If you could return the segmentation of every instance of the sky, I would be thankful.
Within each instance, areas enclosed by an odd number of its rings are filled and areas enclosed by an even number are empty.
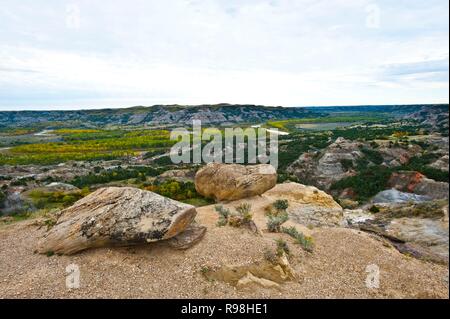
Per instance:
[[[163,0],[19,0],[0,0],[0,110],[49,109],[81,109],[162,104],[191,104],[232,103],[291,106],[449,103],[449,0]]]

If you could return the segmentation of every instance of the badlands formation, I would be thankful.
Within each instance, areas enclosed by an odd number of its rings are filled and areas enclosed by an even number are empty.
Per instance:
[[[388,207],[371,217],[365,212],[344,210],[331,196],[315,187],[294,183],[276,184],[276,172],[265,166],[244,167],[237,165],[211,164],[198,171],[195,182],[197,191],[216,200],[216,205],[196,207],[171,200],[154,193],[127,187],[120,188],[114,187],[100,189],[55,215],[0,226],[0,297],[29,298],[243,298],[448,298],[448,208],[445,204],[433,206],[433,216],[422,216],[418,207],[414,206],[410,210],[398,207],[393,210]],[[405,234],[398,222],[408,212],[419,212],[413,217],[425,224],[429,220],[439,224],[446,240],[433,242],[441,247],[447,246],[447,256],[440,250],[429,250],[430,242],[414,243],[410,232]],[[250,219],[258,231],[252,231],[248,228],[219,224],[218,203],[222,211],[247,211],[244,220]],[[291,231],[273,232],[268,231],[268,215],[275,202],[285,202],[284,210],[288,216],[282,227]],[[66,287],[67,265],[76,265],[80,272],[80,288],[71,290]],[[379,285],[368,284],[372,269],[379,269]],[[312,249],[306,249],[294,234],[299,234],[312,245]]]

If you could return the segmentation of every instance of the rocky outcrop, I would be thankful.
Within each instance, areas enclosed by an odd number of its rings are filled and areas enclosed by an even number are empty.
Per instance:
[[[217,280],[226,282],[238,288],[250,287],[255,285],[264,287],[265,288],[279,288],[281,284],[287,281],[291,281],[296,279],[297,275],[291,266],[285,253],[271,261],[265,260],[258,261],[251,264],[239,265],[225,265],[217,269],[210,269],[202,274],[209,280]]]
[[[43,253],[72,254],[88,248],[116,245],[123,246],[169,239],[183,232],[193,220],[196,214],[195,207],[172,200],[151,192],[129,187],[120,188],[112,187],[97,190],[61,212],[56,224],[46,235],[38,245],[38,252]]]
[[[415,187],[426,177],[424,175],[418,172],[414,171],[401,171],[399,172],[393,172],[388,182],[388,186],[394,188],[400,191],[410,192],[414,192]]]
[[[195,177],[195,185],[197,192],[206,197],[214,198],[219,201],[230,200],[235,200],[262,194],[276,185],[277,178],[277,174],[274,167],[266,164],[246,166],[235,164],[228,164],[210,163],[198,171]]]
[[[178,170],[169,170],[159,175],[156,179],[159,182],[163,182],[169,180],[174,180],[182,182],[193,181],[194,181],[195,173],[193,170],[185,169],[182,169]]]
[[[309,152],[301,155],[300,158],[288,167],[287,171],[295,175],[303,182],[315,185],[324,189],[327,189],[334,182],[349,176],[353,174],[352,169],[342,164],[346,162],[352,165],[350,166],[356,165],[356,160],[363,156],[359,148],[364,145],[359,142],[350,141],[340,137],[335,140],[336,141],[325,149],[322,153],[314,152]]]
[[[343,224],[343,209],[338,203],[334,201],[333,197],[313,186],[307,186],[296,183],[277,184],[279,185],[264,193],[263,197],[273,201],[280,199],[285,199],[289,201],[289,206],[287,210],[291,219],[296,222],[306,226],[310,225],[315,226],[338,226]]]
[[[391,187],[401,191],[412,193],[419,195],[426,196],[431,199],[443,199],[448,198],[449,188],[449,184],[444,182],[438,182],[427,178],[423,175],[418,172],[412,171],[402,171],[398,172],[394,172],[391,176],[388,185]]]
[[[386,232],[391,235],[401,239],[406,242],[414,243],[428,248],[431,252],[448,259],[449,243],[449,234],[448,223],[446,223],[441,220],[417,218],[411,218],[406,217],[392,220],[386,228]]]
[[[449,155],[445,155],[443,156],[431,164],[429,166],[433,168],[449,172]]]
[[[445,199],[438,201],[429,201],[421,203],[414,203],[410,202],[390,204],[376,205],[378,209],[377,213],[371,215],[368,211],[357,210],[345,215],[351,227],[357,226],[362,230],[374,233],[390,241],[396,249],[405,254],[421,259],[442,263],[448,263],[449,236],[448,217],[448,203]]]
[[[383,159],[384,165],[390,167],[394,167],[406,164],[410,161],[410,159],[421,151],[421,146],[409,144],[408,147],[396,147],[388,146],[390,147],[384,146],[377,149]]]
[[[45,189],[50,192],[69,192],[73,191],[75,192],[81,190],[78,188],[70,184],[57,182],[53,182],[45,186]]]
[[[414,188],[414,193],[430,197],[433,199],[448,199],[449,197],[449,183],[443,182],[438,182],[431,179],[425,178]]]
[[[397,203],[418,202],[422,202],[427,201],[432,199],[428,196],[424,196],[411,193],[401,192],[396,189],[389,189],[391,190],[386,190],[378,193],[372,200],[373,203],[384,203],[388,204]]]

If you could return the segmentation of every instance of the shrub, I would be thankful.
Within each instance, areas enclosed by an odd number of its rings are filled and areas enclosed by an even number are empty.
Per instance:
[[[354,189],[356,196],[356,200],[361,203],[366,201],[373,196],[387,188],[389,179],[393,171],[394,170],[385,167],[379,166],[374,166],[369,168],[364,168],[359,171],[357,175],[347,177],[333,183],[330,188],[332,190],[342,190],[348,188]]]
[[[229,220],[230,213],[229,209],[224,208],[222,205],[216,205],[215,208],[219,215],[219,219],[217,223],[217,227],[218,225],[219,227],[227,225],[227,224]]]
[[[296,242],[298,244],[305,250],[309,252],[313,252],[313,242],[311,237],[306,236],[302,233],[297,230],[294,226],[288,228],[284,227],[282,228],[282,232],[287,234],[293,238]]]
[[[61,191],[51,192],[47,192],[38,190],[34,190],[30,192],[29,197],[31,198],[34,205],[37,209],[52,208],[59,208],[71,206],[74,203],[86,195],[82,191],[67,193]]]
[[[251,205],[247,203],[243,203],[235,207],[236,212],[231,212],[227,209],[220,205],[216,205],[215,209],[219,214],[219,220],[216,226],[224,226],[228,224],[233,227],[237,227],[246,226],[255,233],[259,233],[258,229],[252,219],[251,210]]]
[[[270,232],[280,232],[281,230],[281,225],[287,221],[288,219],[289,218],[287,213],[283,213],[275,216],[274,215],[270,215],[268,216],[267,227]]]
[[[12,182],[11,181],[11,186],[26,186],[27,184],[27,180],[24,178],[20,179],[18,179]]]
[[[348,170],[353,168],[353,161],[349,159],[342,159],[340,162],[341,165],[345,171],[349,171]]]
[[[277,247],[276,251],[276,255],[279,257],[281,257],[284,253],[288,255],[290,254],[290,250],[288,246],[287,242],[280,238],[276,240]]]
[[[277,200],[273,203],[273,207],[278,211],[276,212],[282,212],[286,211],[289,205],[288,200]]]
[[[275,252],[271,250],[266,248],[264,251],[264,256],[265,260],[266,260],[273,264],[276,264],[278,258],[276,252]]]
[[[0,208],[2,208],[5,200],[6,199],[6,195],[1,191],[0,192]]]
[[[372,213],[378,213],[380,212],[380,208],[375,205],[374,205],[370,207],[369,211]]]
[[[184,201],[195,199],[204,199],[201,195],[197,193],[194,183],[190,181],[184,181],[168,180],[160,182],[156,179],[152,184],[145,183],[141,186],[146,190],[154,192],[166,197],[174,199],[180,201]],[[143,175],[140,175],[139,179],[142,181],[147,178]]]
[[[378,151],[369,149],[367,148],[362,148],[361,150],[365,156],[366,156],[369,161],[377,165],[381,165],[383,162],[383,158],[381,154]]]
[[[240,217],[242,218],[244,223],[250,222],[252,220],[251,209],[251,205],[248,203],[243,203],[235,207],[235,208]]]

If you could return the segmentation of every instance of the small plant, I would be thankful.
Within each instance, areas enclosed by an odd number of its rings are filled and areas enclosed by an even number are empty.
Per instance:
[[[224,206],[218,205],[214,208],[219,214],[219,219],[217,223],[219,227],[228,225],[234,227],[238,227],[245,226],[249,228],[252,232],[260,234],[255,224],[252,219],[251,209],[251,205],[247,203],[243,203],[235,207],[236,212],[230,212],[230,210],[223,207]]]
[[[208,266],[202,266],[200,270],[200,272],[204,275],[208,274],[211,270],[212,269]]]
[[[267,227],[270,233],[271,232],[280,232],[281,230],[281,225],[287,221],[288,219],[289,218],[287,213],[285,212],[281,214],[279,214],[276,216],[270,215],[268,216]]]
[[[309,252],[313,252],[313,241],[311,237],[306,236],[302,233],[298,231],[294,226],[288,228],[284,227],[282,228],[282,232],[287,234],[293,238],[296,242],[298,244],[305,250]]]
[[[277,259],[277,254],[273,251],[267,248],[264,251],[264,256],[265,260],[266,260],[273,264],[276,264],[278,257]]]
[[[243,203],[235,207],[235,208],[240,217],[243,219],[243,223],[247,223],[251,221],[252,220],[251,209],[251,205],[248,203]]]
[[[289,205],[288,200],[277,200],[270,206],[266,207],[266,216],[268,217],[267,226],[268,230],[271,232],[280,232],[281,230],[281,225],[286,222],[289,218],[287,213],[286,211]],[[272,207],[276,210],[276,213],[273,212]]]
[[[219,219],[217,223],[217,226],[221,227],[227,225],[229,221],[229,218],[231,214],[230,210],[225,208],[221,205],[216,205],[215,208],[219,215]]]
[[[342,159],[340,162],[341,166],[343,167],[344,171],[349,171],[349,170],[354,168],[353,161],[349,159]]]
[[[207,281],[212,282],[214,281],[214,279],[210,277],[213,269],[211,267],[207,266],[203,266],[200,268],[200,272],[201,274]]]
[[[276,240],[277,247],[276,251],[276,255],[279,257],[280,257],[284,254],[288,255],[290,254],[290,250],[286,241],[280,238]]]
[[[375,214],[380,212],[380,208],[375,205],[371,206],[369,210],[370,212]]]
[[[278,213],[282,213],[286,211],[289,205],[288,200],[277,200],[273,203],[273,207],[277,210]]]

